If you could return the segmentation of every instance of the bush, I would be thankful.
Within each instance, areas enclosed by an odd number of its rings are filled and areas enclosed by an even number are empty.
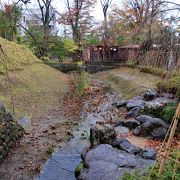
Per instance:
[[[166,122],[171,123],[172,120],[175,114],[177,106],[177,103],[171,102],[169,103],[165,106],[163,108],[160,114],[160,118],[161,118],[166,121]]]

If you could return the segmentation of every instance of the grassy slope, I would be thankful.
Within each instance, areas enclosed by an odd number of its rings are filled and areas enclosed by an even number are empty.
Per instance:
[[[12,111],[12,103],[10,89],[11,89],[14,101],[15,107],[16,115],[21,116],[25,114],[31,117],[44,112],[48,106],[58,103],[59,97],[68,87],[68,83],[67,76],[60,72],[44,64],[42,64],[40,60],[33,55],[31,51],[24,47],[20,46],[13,42],[10,42],[1,38],[0,39],[0,43],[3,49],[6,54],[11,65],[9,76],[9,79],[6,74],[0,74],[0,101],[4,102],[8,109]],[[0,66],[0,73],[4,72],[3,64],[1,57]],[[9,89],[8,82],[10,82],[10,87]]]
[[[8,65],[8,69],[11,70],[16,69],[23,69],[23,66],[26,65],[36,63],[41,61],[34,55],[33,54],[29,49],[22,45],[19,45],[14,42],[11,42],[0,37],[0,44],[5,54],[5,56],[2,52],[0,48],[0,74],[5,73],[5,66]]]

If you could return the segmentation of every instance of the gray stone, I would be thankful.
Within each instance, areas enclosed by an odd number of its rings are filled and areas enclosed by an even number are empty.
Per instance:
[[[90,141],[91,147],[93,147],[99,144],[111,144],[112,141],[116,138],[116,134],[114,129],[111,125],[107,124],[101,124],[103,125],[97,124],[99,125],[93,126],[90,130]]]
[[[158,127],[160,128],[156,128],[151,131],[150,134],[153,138],[158,139],[164,139],[167,133],[168,129],[169,128],[163,127]]]
[[[7,113],[6,113],[4,118],[5,118],[6,121],[13,121],[14,120],[14,116],[9,112]]]
[[[137,135],[150,136],[152,138],[159,139],[163,139],[165,137],[168,130],[168,125],[162,120],[158,118],[153,118],[150,116],[145,115],[141,115],[136,118],[136,120],[138,120],[141,124],[139,128],[134,130],[134,133]]]
[[[131,129],[135,128],[140,125],[139,121],[138,121],[134,119],[127,119],[129,120],[124,120],[117,123],[115,126],[123,126],[127,127]]]
[[[142,149],[131,144],[127,139],[119,138],[117,139],[116,139],[112,142],[112,146],[125,151],[131,154],[135,154],[135,155],[141,152]]]
[[[139,126],[140,123],[136,120],[135,119],[132,119],[124,121],[124,126],[131,128],[135,128],[135,127]]]
[[[126,106],[126,105],[128,101],[126,100],[119,100],[114,103],[112,104],[114,105],[118,108],[120,108]]]
[[[142,127],[148,130],[149,130],[159,127],[163,127],[168,128],[168,125],[162,120],[158,118],[151,118],[150,120],[142,124]]]
[[[143,97],[139,96],[134,98],[130,100],[129,100],[126,106],[126,107],[128,110],[133,108],[136,107],[144,107],[145,103],[143,99]]]
[[[137,117],[136,116],[136,120],[140,122],[140,124],[142,124],[152,120],[152,117],[147,115],[141,115]]]
[[[4,105],[2,105],[4,104],[0,102],[0,121],[1,121],[6,113],[6,110]]]
[[[162,96],[169,99],[174,99],[175,97],[175,95],[170,93],[163,93]]]
[[[133,131],[133,133],[137,136],[139,136],[140,135],[142,131],[141,126],[136,127]]]
[[[152,149],[146,149],[141,152],[141,157],[143,157],[145,159],[150,159],[155,160],[156,158],[156,152]]]
[[[150,90],[150,89],[146,91],[144,95],[144,100],[147,101],[151,101],[155,99],[156,97],[157,99],[158,93],[154,90]]]
[[[118,126],[114,128],[116,133],[116,135],[128,134],[129,133],[129,129],[125,127],[121,126]]]
[[[146,101],[145,104],[146,109],[152,109],[153,110],[154,109],[155,110],[160,107],[165,106],[167,103],[172,102],[173,102],[173,100],[165,97],[159,97],[151,101]]]
[[[139,106],[135,107],[129,110],[126,116],[126,118],[132,117],[136,117],[136,116],[140,115],[140,113],[143,108],[143,106]]]
[[[31,120],[27,117],[23,117],[23,118],[17,121],[19,125],[21,125],[24,129],[28,129],[31,125]]]
[[[119,178],[123,177],[124,173],[127,172],[131,173],[137,171],[141,171],[142,174],[146,172],[151,165],[153,165],[154,161],[141,158],[132,154],[128,154],[127,152],[114,148],[110,145],[104,144],[102,144],[97,146],[88,152],[85,158],[85,166],[86,168],[82,170],[80,176],[77,178],[80,180],[93,180],[91,179],[98,180],[116,180]]]

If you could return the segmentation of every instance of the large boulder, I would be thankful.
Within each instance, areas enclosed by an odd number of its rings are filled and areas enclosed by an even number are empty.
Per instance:
[[[14,145],[19,138],[24,134],[24,130],[21,126],[17,124],[14,117],[11,113],[7,112],[6,108],[4,107],[3,103],[0,103],[0,164],[3,160],[8,154],[10,150]]]
[[[110,145],[106,144],[102,144],[97,146],[88,152],[86,155],[84,163],[86,168],[82,170],[80,176],[77,178],[80,180],[110,180],[116,180],[123,177],[124,173],[129,172],[127,173],[132,173],[136,171],[140,171],[141,173],[139,174],[143,175],[145,174],[150,166],[153,165],[154,161],[145,159],[139,156],[135,156],[134,154],[130,154],[122,150],[116,149],[118,148],[114,148]]]
[[[149,89],[149,90],[146,91],[144,95],[144,100],[147,101],[151,101],[155,99],[156,97],[157,99],[158,93],[154,90]]]
[[[135,134],[137,135],[150,136],[152,138],[159,139],[163,139],[165,137],[168,130],[168,125],[162,120],[158,118],[154,118],[150,116],[145,115],[141,115],[137,117],[136,116],[136,121],[137,119],[140,123],[140,127],[139,125],[134,131]]]
[[[93,147],[99,144],[111,144],[112,141],[116,138],[116,134],[114,129],[111,125],[107,124],[97,124],[97,125],[92,127],[90,130],[90,143],[91,147]]]
[[[142,96],[139,96],[134,98],[130,100],[129,100],[126,106],[127,109],[129,110],[136,107],[140,107],[143,108],[145,104],[144,100]]]

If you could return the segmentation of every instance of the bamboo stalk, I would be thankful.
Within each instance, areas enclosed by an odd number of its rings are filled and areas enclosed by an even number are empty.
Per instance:
[[[162,157],[159,170],[159,174],[160,176],[163,172],[165,167],[165,164],[167,160],[170,153],[170,148],[172,143],[176,128],[177,128],[178,121],[180,117],[180,103],[179,103],[174,117],[173,120],[174,121],[172,126],[168,140],[165,148],[165,152],[163,156]]]

